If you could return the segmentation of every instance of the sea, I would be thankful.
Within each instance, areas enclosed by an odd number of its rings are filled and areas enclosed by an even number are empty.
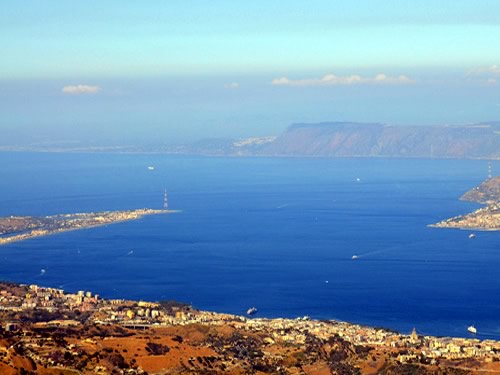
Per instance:
[[[175,300],[186,302],[199,309],[244,315],[248,308],[254,306],[258,309],[257,317],[310,317],[316,319],[332,319],[386,328],[408,333],[415,327],[418,333],[429,335],[471,337],[466,328],[475,324],[480,339],[500,339],[500,232],[475,231],[476,238],[468,239],[470,231],[430,228],[428,224],[477,209],[481,205],[457,199],[466,191],[476,186],[487,177],[488,161],[363,158],[238,158],[134,154],[20,153],[2,152],[0,156],[0,216],[21,215],[44,216],[52,214],[145,208],[162,208],[164,189],[168,190],[170,208],[180,212],[146,217],[139,220],[36,238],[0,247],[0,280],[62,288],[68,291],[91,291],[103,297],[150,301]],[[500,170],[500,162],[493,162],[493,170]]]

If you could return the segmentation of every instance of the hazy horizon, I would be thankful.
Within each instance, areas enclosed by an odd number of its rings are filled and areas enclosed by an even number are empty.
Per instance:
[[[130,1],[117,1],[64,4],[53,1],[27,1],[8,4],[0,15],[2,54],[0,65],[0,145],[18,145],[45,142],[78,142],[98,144],[124,144],[177,143],[212,137],[240,137],[278,135],[291,123],[334,121],[380,122],[404,125],[461,124],[500,120],[500,53],[496,40],[500,32],[500,3],[493,1],[424,1],[417,4],[407,1],[360,1],[313,1],[305,5],[295,0],[286,4],[258,1],[251,4],[238,4],[216,1],[209,4],[202,2],[137,3]]]

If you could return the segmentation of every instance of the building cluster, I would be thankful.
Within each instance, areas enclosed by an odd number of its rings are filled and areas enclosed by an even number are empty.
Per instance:
[[[26,312],[31,310],[38,309],[44,310],[50,313],[63,313],[69,311],[76,312],[74,311],[84,312],[95,311],[99,306],[101,301],[98,295],[94,295],[90,292],[78,291],[76,294],[66,293],[61,289],[41,287],[34,285],[29,285],[24,296],[20,296],[7,290],[0,290],[0,311]]]
[[[495,230],[500,230],[500,203],[496,203],[480,209],[474,212],[469,214],[448,219],[434,225],[435,227],[454,228],[472,229]]]
[[[111,211],[91,213],[80,213],[51,216],[44,219],[54,220],[48,229],[56,231],[81,229],[124,221],[132,220],[136,220],[146,215],[164,213],[164,210],[145,209],[140,209],[125,211]]]
[[[100,299],[98,295],[85,291],[75,293],[65,293],[62,289],[40,287],[34,284],[24,288],[24,295],[6,290],[0,290],[0,313],[7,311],[28,313],[36,309],[59,313],[62,318],[35,324],[42,325],[70,326],[81,324],[74,318],[85,315],[86,322],[103,325],[120,325],[130,328],[144,328],[161,326],[186,325],[197,323],[207,325],[227,325],[235,328],[265,335],[267,342],[271,344],[275,342],[300,345],[305,343],[309,334],[325,340],[333,336],[338,336],[356,345],[369,346],[397,354],[400,362],[411,362],[426,359],[430,361],[444,359],[452,360],[474,358],[486,361],[500,361],[500,341],[460,338],[438,337],[418,335],[415,330],[408,336],[386,330],[368,327],[344,322],[311,320],[307,317],[292,319],[270,319],[258,318],[252,319],[240,316],[195,310],[183,307],[172,307],[168,310],[158,303]],[[15,329],[17,322],[4,322],[3,330]]]
[[[257,319],[247,320],[245,324],[250,330],[264,332],[271,332],[273,340],[280,340],[292,343],[304,343],[307,334],[311,334],[322,339],[327,339],[332,336],[337,335],[356,345],[370,346],[391,351],[402,351],[406,353],[397,357],[400,362],[412,362],[424,359],[445,359],[452,360],[472,358],[481,358],[487,362],[500,361],[500,342],[492,340],[483,340],[464,338],[439,337],[418,335],[415,330],[409,335],[404,335],[386,330],[368,327],[344,322],[311,320],[306,317],[295,319]]]
[[[124,211],[113,211],[90,213],[82,213],[58,215],[44,217],[43,220],[37,218],[25,217],[20,219],[24,219],[24,225],[22,228],[23,233],[7,234],[0,237],[0,245],[29,239],[34,237],[38,237],[72,230],[76,230],[105,225],[123,221],[136,220],[144,217],[142,216],[166,213],[168,211],[162,210],[143,209]]]

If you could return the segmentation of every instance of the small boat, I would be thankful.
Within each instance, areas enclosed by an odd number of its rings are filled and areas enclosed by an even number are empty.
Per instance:
[[[256,307],[252,307],[247,310],[247,315],[252,315],[256,313],[258,311]]]
[[[355,255],[353,255],[351,259],[354,260],[359,258],[359,256]]]
[[[472,232],[469,236],[468,235],[469,239],[473,239],[477,236],[473,233]]]
[[[148,166],[147,169],[151,171],[155,170],[155,167],[153,166]]]
[[[477,332],[477,330],[474,325],[472,325],[468,327],[467,330],[471,333],[476,334]]]

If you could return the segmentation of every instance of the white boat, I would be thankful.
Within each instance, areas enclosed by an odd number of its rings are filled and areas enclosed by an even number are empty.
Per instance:
[[[477,332],[477,330],[474,325],[472,325],[468,327],[467,330],[471,333],[476,334]]]
[[[148,168],[147,166],[148,170],[152,171],[156,169],[155,168],[154,166],[148,166]]]
[[[477,236],[473,233],[472,232],[469,236],[468,235],[469,239],[473,239]]]
[[[359,258],[359,256],[355,255],[353,255],[351,259],[354,260]]]
[[[258,311],[256,307],[252,307],[247,310],[247,315],[252,315],[256,313]]]

